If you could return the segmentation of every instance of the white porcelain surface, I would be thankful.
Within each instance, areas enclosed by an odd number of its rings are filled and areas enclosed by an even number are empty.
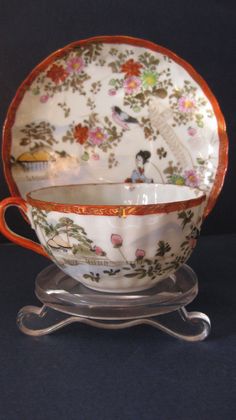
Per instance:
[[[42,201],[47,201],[62,204],[91,205],[97,206],[102,205],[115,205],[119,206],[124,205],[138,205],[172,203],[180,201],[184,201],[194,199],[201,196],[203,192],[197,189],[183,186],[156,184],[94,184],[86,185],[81,185],[63,186],[49,187],[34,191],[29,194],[31,198]]]
[[[120,182],[170,183],[200,188],[215,200],[221,181],[216,177],[219,169],[220,146],[221,142],[217,118],[211,102],[198,80],[194,79],[179,59],[170,58],[167,53],[155,51],[147,47],[131,45],[132,39],[127,38],[127,43],[93,42],[83,46],[75,45],[64,52],[60,57],[50,60],[32,76],[23,93],[21,101],[17,101],[15,118],[12,127],[6,129],[11,137],[10,156],[5,163],[22,197],[29,191],[51,185],[87,183]],[[224,177],[226,159],[221,169],[221,177]]]
[[[150,203],[157,203],[160,195],[160,206],[163,206],[163,200],[172,201],[177,208],[173,210],[162,210],[156,206],[156,213],[143,215],[131,214],[124,217],[117,215],[98,215],[80,214],[74,213],[79,209],[79,205],[87,202],[86,193],[83,197],[83,203],[75,198],[71,201],[71,194],[68,194],[70,204],[78,204],[73,211],[64,205],[64,211],[58,211],[50,209],[44,210],[28,204],[28,215],[41,243],[52,260],[65,272],[88,287],[98,290],[117,292],[141,290],[153,286],[159,281],[178,269],[189,257],[196,244],[196,241],[200,231],[204,206],[204,201],[200,204],[188,205],[189,201],[197,196],[201,197],[203,193],[187,187],[155,185],[150,184],[147,189],[142,185],[124,185],[100,186],[108,193],[109,189],[114,192],[112,203],[123,205],[126,200],[124,192],[132,194],[136,190],[137,192],[133,200],[135,203],[138,197],[150,197]],[[46,190],[29,194],[33,198],[46,198]],[[64,196],[63,189],[58,188],[58,195]],[[87,187],[71,187],[78,191]],[[103,203],[104,199],[101,194],[101,199],[96,205]],[[177,203],[182,195],[183,200],[181,204]],[[50,193],[45,202],[50,201]],[[99,201],[99,186],[98,187],[97,197]],[[187,204],[188,208],[180,207]],[[93,190],[94,186],[87,186]],[[130,186],[135,189],[130,191]],[[146,193],[150,188],[150,194]]]

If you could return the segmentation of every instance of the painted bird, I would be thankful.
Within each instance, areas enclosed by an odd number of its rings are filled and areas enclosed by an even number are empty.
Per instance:
[[[123,128],[127,130],[129,129],[129,128],[128,124],[133,123],[138,123],[138,120],[135,118],[129,115],[123,111],[117,106],[113,106],[112,109],[112,117],[115,122]]]

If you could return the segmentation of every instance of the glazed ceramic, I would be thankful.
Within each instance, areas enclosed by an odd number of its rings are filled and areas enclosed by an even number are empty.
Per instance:
[[[191,66],[169,50],[148,41],[122,36],[104,36],[76,42],[54,53],[36,67],[20,87],[8,111],[3,133],[3,160],[6,178],[12,195],[26,196],[27,192],[50,185],[116,182],[149,183],[168,183],[200,188],[206,192],[205,215],[209,213],[215,202],[222,186],[227,165],[227,139],[224,120],[216,100],[207,85]]]
[[[48,257],[56,263],[64,272],[92,289],[108,292],[128,292],[140,290],[154,286],[160,280],[175,272],[189,257],[195,245],[200,229],[206,196],[202,191],[185,186],[154,184],[131,183],[125,184],[73,185],[64,187],[57,186],[37,190],[28,194],[26,200],[18,197],[5,199],[0,206],[0,229],[10,240]],[[5,220],[5,209],[11,205],[16,205],[24,211],[36,233],[41,245],[20,237],[8,229]]]

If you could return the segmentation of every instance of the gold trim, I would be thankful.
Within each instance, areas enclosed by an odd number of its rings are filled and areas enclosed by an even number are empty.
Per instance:
[[[72,213],[82,215],[109,216],[117,216],[123,218],[132,215],[146,215],[153,214],[166,213],[183,210],[197,206],[204,202],[206,198],[205,194],[200,197],[194,199],[183,201],[161,204],[154,204],[126,206],[106,205],[101,206],[89,205],[66,204],[62,204],[51,202],[47,202],[35,199],[33,199],[28,193],[27,198],[27,202],[33,207],[47,211],[53,211],[65,213]]]

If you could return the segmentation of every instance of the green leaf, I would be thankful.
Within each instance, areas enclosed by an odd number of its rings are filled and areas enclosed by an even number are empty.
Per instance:
[[[83,155],[81,157],[82,160],[87,161],[88,161],[90,156],[89,157],[89,153],[85,151]]]

